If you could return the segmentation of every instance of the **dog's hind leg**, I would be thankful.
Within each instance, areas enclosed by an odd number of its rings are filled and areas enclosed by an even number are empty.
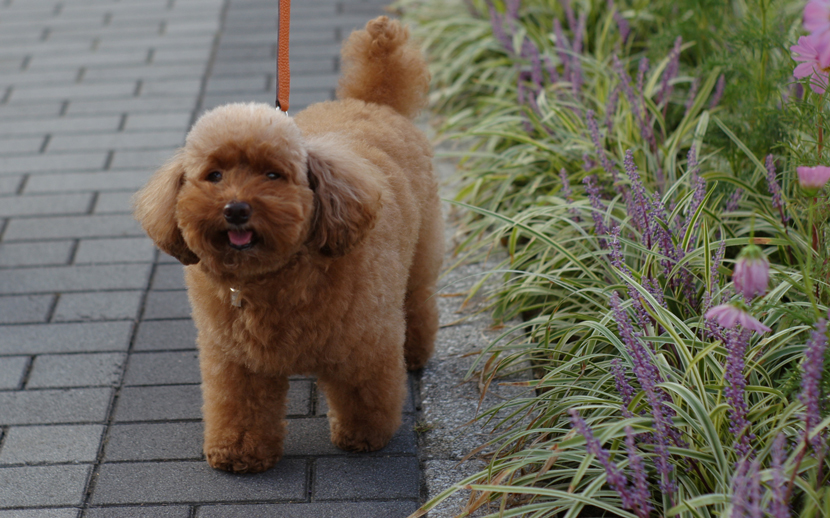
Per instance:
[[[361,369],[360,381],[355,381],[353,377],[338,373],[334,375],[320,375],[318,383],[325,393],[329,408],[328,416],[331,432],[331,440],[338,448],[348,451],[362,452],[379,450],[387,444],[401,424],[401,414],[406,391],[406,372],[399,356],[388,360],[393,362],[379,363],[374,367],[364,365]]]
[[[436,213],[427,215],[423,221],[408,281],[405,305],[407,327],[404,353],[407,369],[416,370],[424,366],[433,352],[435,339],[439,324],[439,317],[435,289],[436,282],[439,275],[443,256],[443,222],[439,206],[436,199]]]
[[[213,354],[205,348],[201,348],[200,357],[202,376],[203,409],[205,426],[204,452],[211,467],[227,471],[242,473],[248,472],[253,473],[265,471],[274,465],[282,456],[285,427],[283,420],[286,410],[286,397],[289,385],[287,377],[271,377],[252,372],[243,366],[229,361],[220,354]]]

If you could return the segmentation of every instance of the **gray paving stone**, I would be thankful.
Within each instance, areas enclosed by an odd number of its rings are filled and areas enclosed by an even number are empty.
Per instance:
[[[173,97],[134,98],[119,100],[80,100],[71,102],[66,113],[71,116],[84,115],[122,113],[161,112],[172,110],[179,110],[184,106],[193,106],[198,92],[192,94],[174,98]]]
[[[63,294],[60,298],[53,317],[52,322],[77,321],[112,320],[120,320],[125,319],[134,320],[137,316],[143,295],[142,291],[115,291],[111,292],[77,293]]]
[[[232,77],[236,75],[248,75],[264,72],[262,63],[258,61],[241,61],[229,62],[215,63],[213,71],[214,77]],[[297,73],[330,73],[336,70],[336,66],[337,60],[333,57],[331,58],[319,57],[318,58],[292,61],[291,66],[292,74]]]
[[[105,462],[120,461],[181,460],[202,460],[203,424],[199,422],[168,422],[113,425],[110,430],[105,451]]]
[[[78,509],[74,508],[50,509],[41,508],[37,509],[0,510],[0,518],[77,518],[80,512]]]
[[[290,382],[289,391],[287,397],[288,401],[287,408],[287,416],[309,416],[311,413],[311,395],[312,381],[304,380],[292,380]]]
[[[150,271],[150,264],[131,264],[51,267],[32,268],[13,270],[0,270],[0,290],[5,293],[12,294],[60,291],[61,292],[99,290],[117,290],[140,289],[145,288]]]
[[[0,355],[109,351],[127,351],[132,330],[132,322],[108,322],[4,326],[0,327]]]
[[[96,200],[94,208],[92,212],[95,214],[128,214],[132,213],[132,204],[131,200],[134,192],[109,192],[99,194]]]
[[[335,503],[321,502],[283,504],[219,505],[199,506],[198,518],[270,518],[274,517],[287,518],[405,518],[419,509],[416,501],[392,501],[390,502],[339,502]]]
[[[151,290],[181,290],[186,288],[184,281],[183,265],[179,264],[167,264],[163,265],[157,265],[151,286]]]
[[[306,482],[306,460],[284,459],[268,472],[252,475],[235,475],[211,469],[206,462],[122,463],[101,465],[96,487],[92,499],[93,504],[171,503],[200,501],[204,502],[282,500],[305,500]]]
[[[41,426],[11,427],[4,441],[0,456],[0,464],[32,464],[36,463],[95,462],[99,446],[104,430],[104,425],[59,425],[55,426]]]
[[[188,318],[191,314],[191,310],[186,291],[153,291],[148,294],[146,301],[143,318],[148,319],[157,319]]]
[[[191,518],[191,509],[187,506],[137,506],[135,507],[112,507],[90,508],[85,511],[83,517],[86,518]]]
[[[37,153],[40,149],[43,143],[43,137],[18,137],[8,137],[0,140],[0,154],[9,155],[23,155]]]
[[[15,121],[0,122],[0,135],[41,135],[50,134],[55,135],[67,133],[75,134],[85,132],[116,131],[119,126],[121,115],[105,115],[103,116],[79,117],[45,118],[35,119],[27,118]]]
[[[417,457],[401,457],[321,458],[316,461],[315,479],[314,484],[315,491],[314,500],[322,500],[404,498],[418,499],[420,489],[420,477]]]
[[[94,152],[90,153],[75,153],[49,154],[12,157],[0,157],[0,174],[4,175],[18,173],[34,173],[59,171],[98,170],[102,169],[107,159],[107,152]],[[0,107],[0,116],[2,116],[2,107]]]
[[[181,351],[177,352],[137,353],[131,355],[123,383],[127,386],[136,385],[150,385],[200,383],[201,379],[199,368],[198,355],[196,351]]]
[[[91,82],[102,81],[112,81],[128,79],[138,80],[196,78],[204,76],[205,65],[200,63],[192,64],[156,65],[149,67],[145,65],[135,66],[117,66],[88,70],[85,75],[85,81]],[[181,108],[188,105],[183,101]],[[57,113],[59,107],[54,111]]]
[[[171,385],[167,386],[124,387],[121,392],[115,415],[118,422],[178,420],[185,419],[201,419],[201,393],[198,385]]]
[[[54,70],[37,72],[17,70],[4,74],[3,78],[6,83],[14,85],[18,87],[29,85],[58,84],[70,84],[75,81],[77,74],[77,70]],[[21,43],[20,38],[15,38],[17,43]],[[4,41],[1,45],[6,45]],[[59,109],[55,113],[56,116]]]
[[[155,247],[149,238],[122,238],[118,239],[84,239],[80,241],[75,257],[74,264],[96,263],[100,264],[126,262],[152,262],[155,256]],[[2,248],[0,248],[0,264],[2,264]]]
[[[216,93],[222,94],[238,92],[261,91],[265,91],[268,82],[265,71],[263,74],[239,77],[237,78],[216,78],[209,80],[206,92],[211,94]],[[243,49],[238,53],[245,54],[249,49]]]
[[[15,88],[9,98],[17,101],[37,101],[55,99],[81,99],[124,98],[132,97],[135,89],[135,83],[131,81],[125,81],[120,83],[96,84],[83,83],[77,84],[68,84],[44,86],[30,86],[26,88]],[[40,54],[35,59],[46,59],[65,60],[68,56],[44,56]]]
[[[186,349],[195,349],[195,343],[197,332],[191,319],[184,320],[173,320],[145,321],[140,324],[135,341],[134,350],[139,351]]]
[[[106,418],[107,410],[112,390],[108,388],[84,388],[80,389],[48,390],[0,392],[0,425],[45,424],[72,423],[94,423],[101,422]]]
[[[45,322],[54,299],[53,295],[26,295],[22,296],[0,297],[0,324]]]
[[[74,245],[73,241],[51,241],[47,242],[15,243],[6,243],[0,244],[0,267],[30,266],[62,265],[67,264]]]
[[[98,237],[114,237],[143,236],[144,233],[137,221],[133,219],[131,215],[83,215],[85,216],[41,217],[10,220],[3,238],[8,241],[15,240],[55,239]]]
[[[0,217],[14,217],[35,215],[76,214],[84,214],[88,212],[92,199],[92,194],[62,194],[55,195],[7,196],[0,198]]]
[[[58,466],[16,467],[0,468],[0,508],[44,506],[80,505],[83,501],[85,488],[91,469],[91,465],[56,465]]]
[[[144,169],[152,171],[156,169],[162,165],[173,156],[174,152],[172,148],[168,149],[145,151],[116,151],[111,166],[112,169]]]
[[[20,385],[29,363],[29,358],[24,356],[18,357],[0,357],[0,389],[17,389]]]
[[[93,191],[136,190],[143,186],[149,179],[153,171],[148,169],[135,171],[103,171],[99,172],[44,174],[32,175],[27,182],[25,188],[25,193],[50,192],[58,192],[62,193],[84,191]]]
[[[27,103],[23,104],[18,104],[8,103],[0,106],[0,120],[17,119],[21,117],[44,116],[57,117],[61,113],[62,107],[62,102],[56,101],[46,101],[36,104]]]
[[[127,356],[123,353],[89,353],[85,354],[41,355],[36,357],[26,387],[27,389],[38,388],[108,386],[117,386]]]
[[[48,152],[110,150],[155,149],[162,148],[166,149],[180,147],[183,143],[183,134],[179,131],[157,131],[151,132],[126,133],[128,132],[75,135],[59,135],[52,137],[47,148]]]
[[[207,46],[202,48],[180,49],[170,48],[158,49],[153,56],[153,64],[185,63],[190,62],[206,62],[210,56],[211,48]],[[194,93],[198,91],[198,86],[190,91]]]
[[[343,451],[334,446],[330,439],[330,430],[327,418],[323,417],[315,417],[311,418],[293,418],[287,420],[288,431],[284,446],[284,456],[303,456],[344,455]],[[370,455],[375,456],[380,456],[392,454],[417,454],[416,436],[413,430],[414,420],[412,416],[405,416],[403,423],[386,447]]]
[[[23,175],[14,175],[10,176],[0,176],[0,194],[13,194],[17,193],[21,185],[23,179]]]
[[[72,68],[76,69],[81,66],[89,68],[96,68],[105,67],[111,65],[138,65],[146,62],[147,52],[143,49],[136,50],[102,53],[89,53],[73,56],[47,56],[34,55],[30,62],[28,69],[32,71],[47,70],[59,70],[63,68]]]
[[[158,97],[171,96],[192,95],[200,90],[202,80],[194,78],[192,79],[166,80],[157,80],[143,81],[141,86],[140,97]]]
[[[180,129],[183,133],[190,127],[191,111],[177,111],[179,112],[167,113],[145,114],[129,114],[126,120],[125,130],[135,131],[144,130],[171,129]]]

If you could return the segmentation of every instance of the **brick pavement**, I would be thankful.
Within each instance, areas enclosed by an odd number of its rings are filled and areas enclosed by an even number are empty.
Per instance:
[[[231,101],[273,101],[277,0],[0,0],[0,518],[279,516],[293,518],[404,517],[417,508],[421,491],[411,390],[403,426],[388,448],[370,455],[352,455],[337,450],[329,441],[325,401],[319,397],[313,379],[292,378],[286,456],[274,469],[259,475],[233,475],[211,470],[202,458],[199,381],[193,330],[179,263],[156,251],[130,214],[129,197],[181,143],[194,117],[206,109]],[[339,45],[344,36],[381,11],[384,0],[303,0],[292,7],[292,112],[332,96],[337,77]]]

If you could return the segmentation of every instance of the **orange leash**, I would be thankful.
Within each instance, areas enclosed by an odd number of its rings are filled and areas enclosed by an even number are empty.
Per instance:
[[[276,107],[282,111],[287,112],[289,108],[290,78],[289,51],[290,19],[290,0],[279,0],[279,24],[278,41],[277,64],[277,88]]]

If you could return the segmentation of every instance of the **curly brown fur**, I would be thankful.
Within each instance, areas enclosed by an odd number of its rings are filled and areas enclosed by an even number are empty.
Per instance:
[[[198,335],[205,423],[204,451],[210,466],[230,472],[265,471],[281,458],[289,374],[316,374],[328,400],[332,442],[352,452],[382,449],[400,425],[407,368],[421,368],[431,353],[438,322],[433,292],[443,253],[442,222],[429,142],[404,114],[415,114],[426,92],[426,82],[401,84],[388,80],[377,97],[355,98],[363,85],[377,84],[378,77],[398,67],[421,79],[428,77],[423,60],[413,61],[413,48],[406,46],[406,32],[399,24],[380,17],[351,39],[345,54],[360,61],[344,82],[341,100],[313,105],[293,119],[265,104],[231,104],[211,110],[196,122],[182,148],[134,198],[136,216],[160,248],[182,261]]]

